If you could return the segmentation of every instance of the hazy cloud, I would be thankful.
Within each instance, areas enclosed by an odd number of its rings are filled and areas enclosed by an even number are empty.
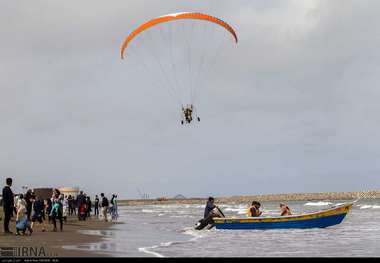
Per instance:
[[[92,1],[0,0],[0,123],[0,172],[2,177],[13,176],[16,181],[16,189],[22,186],[79,185],[89,192],[117,192],[124,197],[137,197],[137,188],[154,196],[173,196],[179,193],[190,196],[316,191],[347,191],[379,188],[380,156],[379,114],[380,38],[380,1],[334,1],[255,1],[249,0],[227,1],[166,1],[138,0]],[[184,10],[207,12],[222,17],[237,29],[240,43],[218,59],[199,100],[202,122],[194,127],[180,127],[177,109],[169,95],[150,86],[143,73],[132,71],[119,57],[119,47],[128,33],[144,21],[153,17]]]

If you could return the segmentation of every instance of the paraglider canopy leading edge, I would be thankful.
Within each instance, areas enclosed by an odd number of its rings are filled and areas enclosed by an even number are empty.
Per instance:
[[[184,13],[179,13],[171,14],[159,17],[151,20],[143,24],[131,33],[124,42],[121,48],[121,58],[124,59],[125,57],[125,52],[130,42],[138,35],[144,31],[159,24],[182,19],[188,19],[203,20],[211,22],[219,25],[223,27],[230,32],[233,36],[237,44],[238,38],[236,33],[234,29],[228,24],[222,20],[213,16],[205,14],[200,13],[182,12]]]
[[[219,58],[225,53],[216,47],[215,43],[223,42],[220,38],[215,40],[212,37],[219,28],[232,35],[234,41],[237,45],[238,41],[237,34],[233,27],[221,19],[210,15],[196,12],[184,12],[180,13],[170,14],[155,18],[144,23],[127,36],[121,47],[120,52],[121,59],[126,59],[130,53],[134,53],[129,49],[138,49],[148,48],[148,50],[141,51],[141,57],[137,61],[143,64],[147,72],[151,65],[153,73],[160,69],[161,81],[156,81],[151,85],[168,88],[173,98],[177,100],[181,110],[182,124],[186,123],[190,125],[193,119],[200,121],[194,101],[197,96],[196,89],[205,85],[205,81],[208,76],[209,71],[216,68],[215,63],[211,58]],[[141,40],[141,44],[135,45],[131,48],[131,45],[137,37],[144,39],[144,35],[148,35],[150,39],[145,41]],[[158,39],[162,40],[162,47],[158,47]],[[176,40],[183,41],[178,44],[172,42]],[[195,46],[198,39],[200,43],[199,47]],[[151,33],[151,28],[159,28]],[[143,58],[149,58],[148,62],[145,62]],[[178,54],[181,58],[173,58]],[[207,49],[208,44],[214,45]],[[158,34],[152,38],[151,34]],[[166,39],[165,30],[168,31]],[[200,34],[195,34],[198,29]],[[206,28],[210,28],[208,33]],[[201,80],[201,84],[196,82]],[[182,46],[183,50],[179,51]],[[166,48],[168,50],[165,55]],[[156,62],[156,66],[152,65]],[[194,119],[193,115],[197,115]],[[154,49],[159,49],[158,52]]]

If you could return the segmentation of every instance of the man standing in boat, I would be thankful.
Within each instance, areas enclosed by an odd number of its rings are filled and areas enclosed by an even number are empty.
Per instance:
[[[214,203],[214,199],[213,197],[209,197],[205,208],[204,214],[204,218],[207,218],[212,210],[216,207]]]
[[[204,213],[204,218],[200,220],[199,220],[198,224],[195,229],[197,230],[201,230],[208,226],[207,230],[208,229],[210,229],[214,227],[214,222],[213,218],[220,218],[225,217],[223,213],[214,203],[214,199],[213,197],[209,197],[209,198],[206,205]]]

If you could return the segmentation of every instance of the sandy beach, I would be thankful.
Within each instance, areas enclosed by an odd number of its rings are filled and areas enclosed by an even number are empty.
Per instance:
[[[21,249],[27,250],[26,257],[33,256],[34,251],[37,251],[43,257],[85,257],[106,256],[96,252],[92,253],[83,251],[63,249],[63,246],[73,245],[77,246],[78,245],[99,242],[103,238],[99,236],[82,234],[78,231],[83,230],[105,230],[110,228],[115,223],[100,221],[93,217],[91,219],[84,221],[80,221],[75,217],[70,217],[64,225],[63,228],[63,232],[52,232],[53,226],[46,224],[48,230],[42,233],[42,227],[37,224],[34,227],[34,233],[30,236],[24,236],[8,235],[4,234],[2,225],[0,232],[0,245],[1,249],[6,248],[16,248],[19,254]],[[13,218],[10,225],[11,231],[15,233],[15,222]],[[2,220],[0,224],[4,224]],[[3,215],[2,210],[0,214]]]

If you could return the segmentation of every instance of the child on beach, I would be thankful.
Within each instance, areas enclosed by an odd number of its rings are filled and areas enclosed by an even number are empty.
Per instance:
[[[34,224],[37,221],[41,226],[42,224],[42,232],[45,232],[44,215],[44,204],[42,200],[37,196],[36,195],[34,202],[33,200],[32,209],[32,222],[31,227],[33,230]]]

